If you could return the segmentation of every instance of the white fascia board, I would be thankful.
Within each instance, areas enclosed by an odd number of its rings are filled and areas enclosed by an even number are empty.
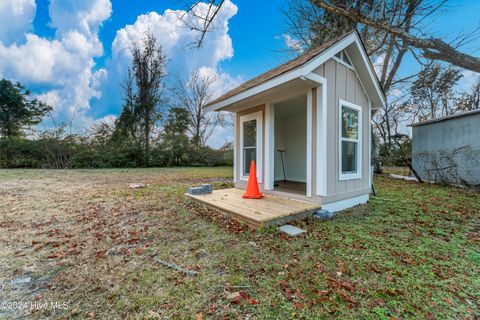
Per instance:
[[[355,36],[356,40],[356,44],[361,55],[365,65],[366,65],[369,73],[369,75],[373,83],[377,93],[383,105],[386,105],[386,99],[382,89],[381,89],[375,73],[373,69],[372,65],[361,43],[361,41],[356,33],[352,34]]]
[[[310,80],[319,84],[326,84],[327,79],[315,73],[311,72],[312,73],[305,74],[303,77],[306,79]]]
[[[354,33],[353,33],[341,40],[324,51],[320,55],[306,63],[302,68],[303,70],[303,76],[311,72],[318,67],[334,56],[339,52],[347,47],[355,41],[358,41]]]

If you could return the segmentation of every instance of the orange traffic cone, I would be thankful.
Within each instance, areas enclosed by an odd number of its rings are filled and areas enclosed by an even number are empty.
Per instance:
[[[256,174],[256,170],[255,161],[253,160],[252,159],[250,169],[250,173],[247,186],[246,191],[243,195],[243,198],[258,199],[262,198],[263,197],[262,193],[260,193]]]

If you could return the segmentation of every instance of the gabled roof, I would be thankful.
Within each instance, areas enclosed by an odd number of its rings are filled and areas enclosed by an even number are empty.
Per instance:
[[[368,64],[367,68],[370,74],[370,77],[379,97],[375,100],[385,103],[385,96],[382,90],[369,59],[365,59],[366,55],[365,49],[356,31],[351,31],[335,38],[285,63],[247,81],[210,102],[209,105],[213,111],[221,109],[227,105],[234,102],[236,96],[246,96],[248,91],[288,74],[310,65],[315,61],[320,61],[319,65],[332,57],[351,43],[357,42],[359,49],[363,52],[365,63]],[[342,42],[346,42],[338,50],[327,53],[331,49]],[[296,72],[293,78],[298,77],[304,72]],[[285,77],[286,81],[291,80],[292,77]],[[306,68],[311,72],[313,68]],[[323,56],[324,60],[319,58]]]

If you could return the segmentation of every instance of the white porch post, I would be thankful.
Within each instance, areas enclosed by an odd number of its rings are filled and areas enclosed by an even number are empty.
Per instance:
[[[312,138],[313,132],[312,127],[312,113],[313,97],[312,90],[310,87],[307,92],[307,107],[306,116],[307,120],[306,131],[306,173],[306,196],[311,198],[312,194]]]
[[[316,194],[320,196],[327,196],[327,82],[325,78],[319,78],[318,79],[321,85],[317,87],[317,120],[317,144],[316,148],[317,152],[317,162],[316,166],[317,170],[316,185]]]
[[[316,103],[317,105],[316,120],[317,125],[316,136],[316,194],[320,196],[327,196],[327,79],[315,73],[311,72],[304,75],[305,78],[318,84],[317,89],[317,96]],[[307,184],[307,193],[308,191],[308,182]],[[308,164],[307,166],[307,174],[308,172]],[[307,176],[307,182],[308,180],[308,174]],[[307,116],[308,118],[308,111]]]
[[[274,105],[270,103],[266,103],[265,108],[265,172],[264,190],[274,190],[274,118]]]
[[[236,112],[234,112],[233,115],[233,128],[234,132],[233,151],[233,172],[234,170],[233,179],[235,185],[238,182],[237,169],[238,168],[237,149],[239,146],[239,141],[237,131],[237,126],[238,116]]]

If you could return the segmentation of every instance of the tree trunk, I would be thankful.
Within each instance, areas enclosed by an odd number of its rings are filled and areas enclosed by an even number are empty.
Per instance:
[[[145,166],[149,166],[150,150],[149,136],[150,134],[150,113],[149,111],[145,111],[145,115],[144,119],[145,123],[145,130],[144,134],[145,144]]]

